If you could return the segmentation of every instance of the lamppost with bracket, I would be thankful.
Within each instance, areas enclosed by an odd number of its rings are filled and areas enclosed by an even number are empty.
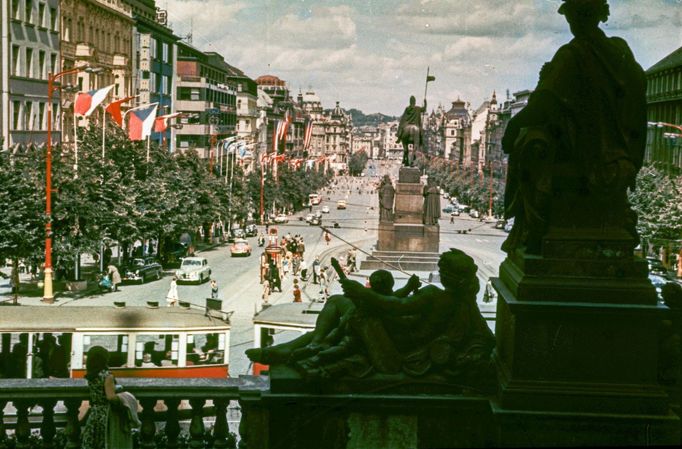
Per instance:
[[[54,91],[59,87],[55,85],[56,81],[64,76],[77,73],[90,68],[89,66],[82,66],[63,71],[56,74],[48,73],[47,118],[46,161],[46,179],[45,240],[44,285],[43,302],[50,304],[54,303],[53,282],[52,249],[52,202],[51,198],[52,190],[52,130],[53,108],[52,100]]]

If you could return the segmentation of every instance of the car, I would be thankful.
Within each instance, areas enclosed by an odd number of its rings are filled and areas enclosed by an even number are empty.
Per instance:
[[[451,213],[449,214],[454,217],[455,216],[460,216],[460,213],[458,209],[453,209]]]
[[[256,225],[254,224],[248,224],[245,229],[245,233],[246,237],[254,237],[258,235],[258,229]]]
[[[251,255],[252,248],[251,247],[247,240],[243,239],[235,239],[234,243],[230,247],[231,257],[243,256],[247,257]]]
[[[506,220],[502,219],[498,219],[500,220],[497,220],[495,225],[495,229],[504,229],[506,225]]]
[[[242,239],[246,237],[246,232],[244,229],[240,228],[235,228],[233,229],[232,230],[232,235],[233,239]]]
[[[661,276],[667,276],[667,271],[665,267],[662,262],[658,259],[654,257],[647,257],[646,260],[648,265],[649,273],[654,274]]]
[[[212,271],[206,258],[202,257],[187,257],[182,260],[180,268],[175,273],[178,283],[185,282],[197,283],[199,284],[209,280]]]
[[[443,194],[443,198],[445,199],[449,199],[450,198],[450,194],[446,192]]]
[[[443,213],[450,214],[454,211],[454,208],[451,206],[449,205],[445,207],[442,210]]]
[[[469,212],[470,217],[472,218],[476,218],[476,219],[480,217],[480,213],[476,210],[475,209],[471,209]]]
[[[503,229],[504,229],[504,231],[508,233],[511,232],[512,229],[514,224],[514,217],[513,217],[508,220],[507,221]]]
[[[321,212],[326,214],[330,213],[330,210],[328,206],[323,206]]]
[[[159,263],[152,257],[147,257],[145,258],[134,258],[131,262],[124,270],[123,281],[144,283],[150,280],[160,280],[163,274],[163,269],[160,263]]]
[[[321,219],[322,215],[323,214],[319,211],[316,211],[313,215],[319,219]]]
[[[337,203],[337,209],[346,209],[347,205],[347,202],[344,200],[338,200]]]
[[[314,214],[310,213],[306,215],[305,221],[309,223],[310,223],[315,216]]]
[[[315,215],[309,223],[312,226],[319,226],[321,223],[321,219],[318,217],[316,216]]]
[[[284,214],[279,214],[274,218],[274,222],[277,223],[288,223],[288,217]]]

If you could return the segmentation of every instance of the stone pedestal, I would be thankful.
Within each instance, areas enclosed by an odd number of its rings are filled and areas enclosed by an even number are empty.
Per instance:
[[[500,279],[493,279],[493,285],[498,292],[495,361],[498,371],[499,391],[492,409],[498,420],[501,442],[506,446],[567,446],[675,444],[679,442],[679,418],[670,411],[667,394],[658,383],[658,352],[660,323],[668,309],[658,304],[655,292],[647,278],[646,263],[632,256],[632,239],[620,230],[583,230],[553,229],[544,237],[541,255],[528,255],[519,249],[500,265]]]
[[[401,266],[404,270],[427,271],[436,270],[439,253],[439,225],[423,225],[423,211],[424,205],[423,186],[420,181],[420,172],[418,168],[402,167],[399,173],[399,178],[395,188],[394,222],[379,222],[378,237],[376,248],[373,256],[362,262],[361,269],[392,269],[396,266]],[[381,260],[387,261],[390,265],[381,262]]]

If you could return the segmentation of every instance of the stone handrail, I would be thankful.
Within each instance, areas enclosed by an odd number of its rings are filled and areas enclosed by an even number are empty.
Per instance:
[[[181,400],[188,400],[191,407],[190,438],[197,446],[202,445],[205,431],[203,418],[205,401],[210,400],[214,403],[216,417],[213,433],[215,449],[227,447],[228,435],[227,408],[231,400],[239,400],[243,397],[257,395],[269,389],[269,380],[263,377],[242,376],[238,378],[218,379],[189,379],[125,378],[117,379],[117,383],[137,398],[142,410],[140,414],[141,425],[140,432],[141,447],[147,449],[155,448],[156,418],[154,407],[160,399],[167,408],[164,432],[168,440],[167,448],[177,447],[180,430],[178,406]],[[0,379],[0,443],[8,436],[3,411],[8,402],[16,408],[16,424],[15,431],[18,447],[27,447],[33,426],[29,420],[29,411],[36,403],[43,409],[41,422],[39,426],[44,447],[51,447],[56,433],[54,409],[58,401],[63,401],[65,408],[67,449],[80,448],[81,431],[78,416],[81,403],[88,398],[88,386],[84,379]]]

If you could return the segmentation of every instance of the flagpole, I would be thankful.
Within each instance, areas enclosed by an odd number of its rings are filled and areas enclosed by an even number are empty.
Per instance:
[[[148,164],[150,161],[150,138],[151,132],[150,135],[147,136],[146,161]]]
[[[75,111],[74,114],[74,159],[75,157],[74,164],[75,178],[79,177],[78,176],[78,150],[77,129],[77,117]]]
[[[430,68],[431,67],[427,66],[427,72],[425,86],[424,96],[424,100],[426,100],[427,92],[429,74],[429,70]]]
[[[102,159],[104,162],[105,156],[105,145],[106,125],[106,110],[103,106],[103,121],[102,142]]]

